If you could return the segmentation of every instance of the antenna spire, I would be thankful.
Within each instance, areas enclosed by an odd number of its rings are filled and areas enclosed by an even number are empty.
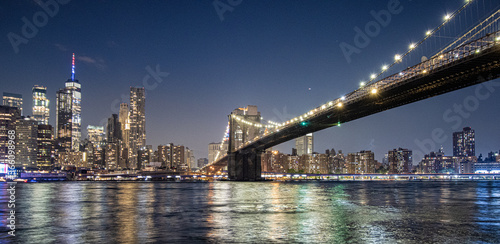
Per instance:
[[[71,78],[73,82],[75,79],[75,55],[73,52],[72,61],[72,71]]]

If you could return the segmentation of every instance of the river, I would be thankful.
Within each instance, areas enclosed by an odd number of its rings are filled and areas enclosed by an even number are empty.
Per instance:
[[[186,183],[164,182],[66,182],[44,183],[17,183],[15,195],[15,210],[16,226],[15,237],[8,236],[7,219],[10,215],[7,203],[10,196],[5,183],[0,184],[0,243],[213,243],[251,242],[256,243],[462,243],[500,243],[500,181],[431,182],[381,181],[365,182],[213,182]]]

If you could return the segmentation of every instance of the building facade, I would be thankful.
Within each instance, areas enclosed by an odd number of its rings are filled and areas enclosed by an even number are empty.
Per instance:
[[[47,88],[42,86],[36,85],[34,85],[32,89],[32,96],[33,100],[32,111],[33,118],[41,124],[48,125],[49,123],[50,112],[49,105],[49,100],[47,97]]]
[[[23,103],[22,95],[13,93],[4,92],[3,95],[3,105],[6,106],[19,108],[20,112],[20,115],[23,116],[23,111],[22,107]]]
[[[314,147],[313,140],[313,133],[310,133],[306,135],[295,139],[295,147],[297,150],[297,155],[300,156],[305,155],[303,154],[311,155],[314,151],[313,145]]]

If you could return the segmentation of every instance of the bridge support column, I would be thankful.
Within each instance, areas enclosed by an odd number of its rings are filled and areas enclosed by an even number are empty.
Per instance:
[[[228,176],[230,180],[241,181],[256,181],[261,180],[261,159],[262,151],[252,150],[251,151],[241,152],[234,152],[229,154],[228,163]]]

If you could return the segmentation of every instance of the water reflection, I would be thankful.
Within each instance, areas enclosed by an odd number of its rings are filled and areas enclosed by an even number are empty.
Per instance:
[[[253,182],[175,183],[59,182],[61,183],[20,184],[16,196],[19,203],[17,211],[18,231],[15,241],[22,243],[138,243],[166,242],[170,243],[241,242],[267,243],[276,242],[367,243],[376,242],[393,243],[397,242],[406,243],[495,242],[500,239],[500,188],[497,182],[320,182],[307,183]],[[6,230],[7,197],[6,184],[2,184],[0,212],[2,230]],[[0,243],[12,241],[5,233],[0,233]]]

